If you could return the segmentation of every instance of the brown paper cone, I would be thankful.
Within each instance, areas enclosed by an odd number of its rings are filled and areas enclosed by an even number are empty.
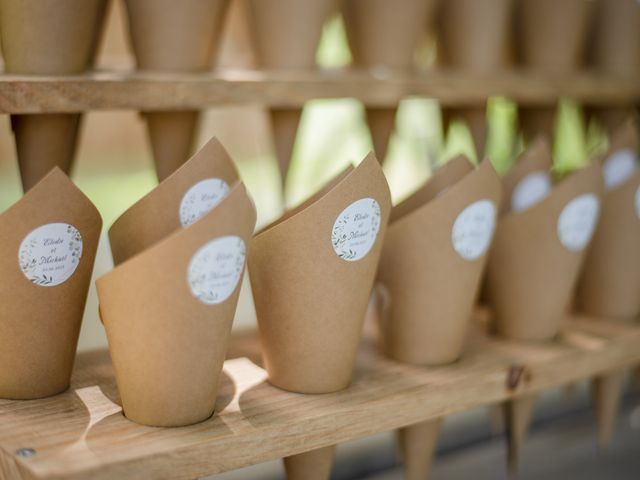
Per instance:
[[[599,166],[595,164],[573,174],[554,188],[544,200],[521,212],[511,212],[502,217],[497,228],[488,265],[488,293],[495,317],[495,325],[500,336],[522,340],[547,340],[556,335],[569,305],[573,289],[590,239],[596,224],[602,185],[602,177]]]
[[[635,123],[629,122],[612,138],[612,147],[604,159],[603,168],[605,183],[605,192],[603,196],[601,217],[586,258],[578,288],[578,305],[581,310],[593,316],[635,320],[640,314],[640,213],[638,206],[640,191],[640,167],[636,158],[639,145],[638,135]]]
[[[587,36],[593,13],[593,0],[564,0],[560,2],[553,0],[518,0],[516,7],[516,39],[520,61],[525,67],[549,73],[562,74],[570,73],[578,69],[584,59]],[[547,107],[529,107],[521,109],[519,116],[526,141],[540,134],[544,134],[553,139],[555,109]]]
[[[214,137],[180,168],[157,187],[133,205],[116,220],[108,232],[115,265],[118,265],[153,245],[182,227],[187,226],[220,202],[227,192],[238,182],[239,178],[233,162],[220,142]]]
[[[504,407],[506,431],[508,442],[508,464],[510,472],[513,474],[517,473],[522,455],[524,442],[531,422],[535,404],[536,395],[525,395],[505,402]]]
[[[213,209],[187,228],[180,228],[145,250],[128,259],[96,281],[102,319],[107,335],[117,383],[125,415],[134,422],[154,426],[183,426],[204,420],[213,414],[218,385],[244,270],[245,246],[250,239],[256,220],[255,209],[242,183],[237,183],[225,198]],[[174,212],[165,212],[170,218]]]
[[[288,480],[329,480],[335,452],[335,445],[284,458],[284,463],[286,475]]]
[[[356,169],[342,174],[340,180],[299,207],[293,215],[287,215],[258,234],[250,245],[249,268],[265,362],[271,383],[283,389],[303,393],[325,393],[345,389],[350,383],[365,313],[378,262],[390,209],[390,194],[382,171],[374,156],[370,153]]]
[[[0,19],[0,33],[6,72],[33,75],[51,75],[76,74],[85,71],[93,62],[99,41],[107,0],[88,0],[80,3],[49,0],[28,0],[17,2],[9,0],[1,0],[0,5],[2,12]],[[56,165],[68,174],[73,163],[80,119],[80,115],[44,114],[40,115],[12,115],[12,126],[15,136],[18,161],[24,191],[29,190]]]
[[[594,24],[590,45],[590,60],[593,67],[602,72],[616,77],[637,78],[640,73],[640,4],[634,0],[598,0],[595,6]],[[633,106],[592,107],[592,111],[610,133],[622,125],[625,119],[633,111]]]
[[[429,478],[434,453],[441,428],[442,419],[435,419],[402,428],[397,431],[398,441],[404,471],[404,475],[407,480],[424,480]]]
[[[607,448],[610,444],[615,430],[615,426],[618,414],[621,395],[624,385],[624,370],[618,370],[595,378],[592,383],[593,393],[593,399],[597,423],[599,444],[601,448]]]
[[[185,0],[178,2],[171,0],[125,0],[128,16],[130,37],[138,68],[147,71],[176,72],[198,72],[208,70],[215,59],[229,0]],[[147,112],[144,116],[147,121],[150,141],[158,178],[161,182],[183,163],[191,154],[199,120],[199,114],[195,111],[180,111],[176,112]]]
[[[434,177],[435,187],[429,183],[393,210],[378,271],[378,280],[390,293],[389,319],[382,322],[381,328],[386,354],[396,360],[419,365],[437,365],[452,362],[459,358],[467,327],[496,221],[501,191],[500,180],[489,161],[485,160],[480,167],[458,180],[452,175],[452,171],[471,167],[466,159],[461,156],[443,168],[442,176],[451,180],[448,186],[439,178],[440,171]]]
[[[0,398],[31,399],[57,394],[68,388],[87,294],[91,277],[102,221],[96,208],[59,169],[54,169],[18,202],[0,215],[0,234],[6,253],[0,261],[3,282],[0,293]]]
[[[307,70],[314,69],[316,52],[321,37],[323,24],[336,7],[336,0],[316,0],[312,2],[301,2],[297,0],[248,0],[249,14],[259,67],[264,69]],[[302,109],[285,109],[271,110],[270,114],[274,138],[274,145],[283,183],[290,163],[298,125]]]
[[[364,68],[398,70],[412,70],[414,63],[414,55],[417,44],[424,31],[426,21],[435,4],[435,0],[406,0],[391,2],[384,0],[345,0],[342,5],[343,17],[354,64],[357,68]],[[377,108],[366,108],[366,119],[371,132],[374,149],[377,157],[382,163],[385,159],[390,137],[394,129],[395,123],[396,108]]]

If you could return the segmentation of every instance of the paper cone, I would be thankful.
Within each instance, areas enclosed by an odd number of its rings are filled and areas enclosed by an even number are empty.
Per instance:
[[[602,165],[605,182],[605,192],[603,196],[600,220],[586,257],[577,293],[579,309],[592,316],[634,320],[640,315],[640,210],[638,204],[640,196],[640,167],[636,158],[639,146],[638,134],[634,123],[630,122],[618,131],[612,142],[612,147],[606,156]],[[602,164],[597,160],[598,167]]]
[[[384,0],[345,0],[342,5],[343,17],[354,65],[358,68],[379,70],[383,69],[403,71],[411,70],[414,65],[414,55],[417,44],[424,32],[425,24],[435,5],[435,0],[406,0],[391,2]],[[366,108],[366,116],[372,137],[372,141],[377,158],[382,162],[385,158],[390,137],[394,129],[396,108]]]
[[[286,475],[288,480],[329,480],[335,452],[335,445],[284,458],[284,463]]]
[[[336,7],[336,0],[316,0],[312,2],[301,2],[297,0],[248,0],[249,14],[259,68],[282,70],[310,70],[316,68],[315,58],[322,31],[323,24]],[[302,109],[289,108],[270,111],[274,141],[275,152],[282,177],[283,185],[286,178]]]
[[[124,0],[128,15],[130,37],[138,69],[148,71],[173,72],[199,72],[209,70],[217,52],[229,0],[185,0],[178,2],[171,0]],[[176,111],[174,112],[145,112],[144,116],[147,122],[150,141],[158,178],[160,182],[178,168],[191,154],[200,114],[195,111]]]
[[[255,209],[242,183],[237,183],[219,204],[190,226],[177,229],[145,250],[133,256],[96,281],[102,319],[105,327],[124,414],[137,423],[154,426],[183,426],[204,420],[213,414],[219,380],[243,275],[246,246],[250,239],[256,220]],[[173,217],[176,213],[168,211],[156,216],[158,222],[162,216]],[[114,256],[124,257],[113,245]],[[178,188],[171,184],[167,188],[177,192]]]
[[[490,162],[486,160],[475,170],[458,179],[451,172],[456,170],[461,173],[471,167],[465,157],[459,157],[434,176],[435,187],[429,182],[411,197],[396,207],[392,213],[378,272],[378,281],[388,290],[390,298],[389,318],[382,321],[381,329],[385,353],[393,359],[408,363],[423,365],[438,365],[455,361],[459,358],[494,228],[501,195],[500,180]],[[452,181],[447,185],[438,178],[440,174]]]
[[[522,340],[548,340],[557,334],[570,302],[572,292],[589,242],[597,222],[602,184],[602,177],[599,166],[595,164],[573,174],[554,188],[548,196],[528,209],[504,215],[498,224],[488,265],[488,288],[489,300],[493,308],[495,325],[499,334],[504,337]]]
[[[0,215],[0,238],[7,253],[0,261],[3,281],[0,293],[0,398],[33,399],[57,394],[68,388],[86,299],[94,263],[102,222],[100,215],[93,205],[59,169],[54,169],[18,202]]]
[[[522,455],[524,442],[531,422],[535,404],[536,395],[525,395],[505,402],[504,407],[506,431],[508,442],[508,464],[510,472],[513,474],[517,473]]]
[[[1,0],[0,5],[2,12],[0,19],[0,33],[5,64],[5,70],[9,73],[31,75],[60,75],[81,73],[91,66],[98,44],[107,0],[88,0],[80,3],[51,0],[27,0],[21,1]],[[18,161],[24,191],[29,190],[56,165],[69,174],[75,153],[80,116],[76,114],[38,114],[34,115],[12,115],[12,126],[15,136]]]
[[[117,265],[150,247],[180,228],[188,226],[217,205],[238,181],[239,177],[232,160],[220,142],[214,137],[188,161],[174,173],[148,194],[138,201],[118,218],[109,230],[109,236],[114,262]]]
[[[561,74],[568,74],[578,69],[584,59],[587,36],[593,13],[593,0],[518,0],[516,6],[516,37],[520,61],[527,68],[548,73]],[[521,107],[519,116],[525,139],[531,139],[541,133],[552,138],[555,109],[550,107]]]
[[[442,423],[442,419],[435,419],[402,428],[397,431],[398,441],[404,471],[404,475],[407,480],[424,480],[429,478],[433,456],[437,443]]]
[[[292,215],[287,215],[255,236],[250,248],[249,269],[266,367],[271,384],[286,390],[304,393],[325,393],[344,389],[350,384],[365,313],[378,262],[390,209],[389,191],[383,173],[374,156],[369,154],[356,169],[343,174],[338,182],[301,206]]]
[[[595,407],[598,432],[598,440],[601,448],[607,448],[610,444],[612,440],[619,409],[620,400],[624,384],[624,370],[617,370],[595,378],[592,383],[593,393],[593,399]]]
[[[599,71],[613,76],[634,79],[640,74],[640,4],[634,0],[598,0],[595,6],[594,24],[590,47],[591,64]],[[625,119],[633,111],[633,106],[623,106],[597,107],[592,110],[607,130],[611,133],[622,125]]]

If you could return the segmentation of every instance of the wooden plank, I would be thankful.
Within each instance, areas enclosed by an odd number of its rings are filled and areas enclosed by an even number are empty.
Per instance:
[[[370,338],[363,340],[353,385],[345,391],[324,395],[301,395],[283,391],[266,384],[266,372],[260,367],[259,343],[254,333],[234,337],[226,364],[215,416],[209,420],[189,427],[166,429],[146,427],[131,422],[122,416],[108,351],[83,352],[78,357],[71,388],[67,393],[46,399],[30,401],[0,401],[0,477],[37,479],[180,478],[188,479],[225,471],[373,434],[589,377],[600,372],[640,362],[640,326],[616,324],[614,328],[602,327],[607,321],[580,318],[571,322],[556,342],[526,344],[489,338],[476,331],[472,332],[463,358],[455,364],[436,368],[419,368],[392,362],[380,356]],[[35,456],[19,457],[16,452],[23,448],[35,449]]]
[[[434,98],[449,106],[483,105],[488,96],[502,95],[512,99],[521,104],[553,104],[562,96],[599,105],[629,104],[640,102],[640,83],[638,79],[624,80],[586,72],[561,77],[525,71],[507,71],[481,75],[457,71],[431,71],[413,74],[401,74],[382,71],[331,70],[316,72],[266,72],[250,70],[200,74],[172,74],[117,72],[97,72],[79,76],[55,77],[0,75],[0,113],[15,113],[75,112],[93,110],[117,109],[156,110],[199,109],[224,105],[258,104],[285,107],[299,106],[312,99],[342,98],[354,98],[372,106],[393,106],[403,98],[414,96]]]

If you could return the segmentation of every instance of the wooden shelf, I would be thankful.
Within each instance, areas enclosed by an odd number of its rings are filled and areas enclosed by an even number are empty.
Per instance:
[[[552,104],[564,96],[598,105],[631,104],[640,102],[640,83],[639,79],[623,80],[586,72],[560,77],[522,71],[493,72],[489,75],[450,71],[431,71],[408,75],[403,75],[380,71],[363,71],[341,70],[313,72],[267,72],[245,70],[197,74],[162,74],[119,72],[98,72],[79,76],[53,77],[0,75],[0,113],[72,112],[111,109],[157,110],[196,109],[225,105],[258,104],[280,107],[296,107],[311,99],[341,98],[346,97],[358,99],[371,106],[393,106],[404,97],[415,96],[434,98],[449,106],[465,106],[482,105],[487,97],[497,95],[506,96],[522,104]]]
[[[167,429],[146,427],[127,421],[117,403],[117,391],[107,351],[87,352],[78,356],[71,388],[66,393],[46,399],[29,401],[0,401],[0,478],[51,479],[164,478],[191,479],[359,438],[407,425],[589,377],[599,373],[640,362],[640,327],[595,319],[571,318],[558,341],[544,344],[526,344],[490,339],[475,326],[462,360],[452,365],[436,368],[410,367],[380,357],[368,334],[363,342],[353,385],[345,391],[323,395],[302,395],[282,391],[266,383],[266,372],[259,366],[259,342],[254,333],[235,336],[225,368],[215,416],[205,422],[189,427]],[[30,456],[18,456],[19,449],[31,449],[36,452]]]

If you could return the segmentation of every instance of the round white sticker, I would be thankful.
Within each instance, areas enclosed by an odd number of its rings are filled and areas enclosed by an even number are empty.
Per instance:
[[[575,251],[579,251],[585,248],[589,242],[594,232],[598,218],[599,208],[599,201],[596,195],[591,193],[587,193],[574,198],[564,207],[558,219],[557,228],[558,235],[561,242],[568,250]]]
[[[244,270],[246,252],[245,243],[239,236],[223,236],[210,241],[202,247],[193,255],[188,268],[188,283],[193,295],[204,303],[210,305],[222,303],[233,293]]]
[[[229,191],[229,186],[224,180],[217,178],[209,178],[200,181],[195,184],[185,193],[180,204],[179,214],[181,225],[186,227],[194,223],[218,204]]]
[[[635,204],[637,216],[640,218],[640,187],[638,187],[637,191],[636,189],[635,200]]]
[[[549,174],[543,171],[538,171],[529,174],[522,179],[517,185],[513,192],[511,199],[511,209],[515,212],[519,212],[528,209],[542,200],[550,193],[552,186],[551,180]]]
[[[333,226],[331,239],[334,252],[342,259],[348,261],[358,261],[368,254],[375,242],[380,228],[380,206],[374,198],[363,198],[352,203],[339,214]]]
[[[457,216],[452,229],[452,243],[454,248],[459,255],[465,259],[470,260],[475,260],[485,253],[490,244],[495,226],[496,220],[496,208],[493,202],[484,198],[469,205]]]
[[[19,265],[23,273],[28,280],[36,285],[49,287],[58,285],[64,282],[72,276],[79,264],[83,249],[83,241],[80,233],[74,226],[64,223],[49,223],[36,228],[27,235],[20,245],[18,253]]]
[[[610,190],[625,182],[636,170],[638,168],[635,155],[633,151],[629,149],[623,149],[615,152],[606,159],[603,166],[603,173],[605,188],[606,190]]]

